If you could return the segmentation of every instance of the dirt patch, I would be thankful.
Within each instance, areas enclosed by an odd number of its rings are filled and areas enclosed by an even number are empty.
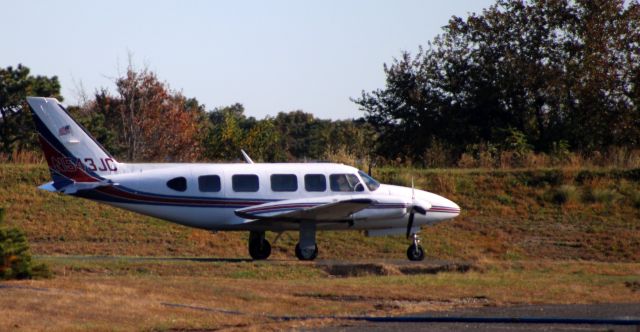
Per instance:
[[[411,265],[400,267],[400,271],[406,275],[421,274],[435,274],[443,272],[454,272],[465,273],[476,267],[469,263],[448,263],[446,264],[437,265],[433,266]]]
[[[626,283],[625,281],[625,286],[634,292],[640,292],[640,281],[627,281]]]
[[[319,266],[331,276],[344,277],[355,277],[375,275],[381,275],[385,276],[394,275],[401,275],[402,273],[398,268],[392,265],[384,264],[377,264],[374,263],[370,264],[349,264],[327,265]]]
[[[404,263],[400,264],[386,263],[334,263],[318,264],[318,267],[322,269],[331,276],[338,277],[382,276],[403,275],[434,274],[445,272],[456,272],[465,273],[474,267],[469,263],[463,263],[445,262],[443,263],[414,263],[408,264]]]

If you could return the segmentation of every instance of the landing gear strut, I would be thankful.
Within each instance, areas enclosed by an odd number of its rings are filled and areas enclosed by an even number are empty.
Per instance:
[[[316,225],[314,222],[304,221],[300,223],[300,242],[296,245],[295,250],[296,257],[300,260],[313,260],[317,257],[318,253],[318,247],[316,243]]]
[[[417,234],[413,233],[413,243],[408,247],[407,252],[407,256],[409,260],[414,261],[420,261],[424,260],[424,251],[422,247],[420,245],[420,240]]]
[[[262,260],[266,259],[270,256],[271,250],[271,246],[269,242],[265,238],[265,232],[251,231],[249,237],[249,252],[251,257],[255,260]]]

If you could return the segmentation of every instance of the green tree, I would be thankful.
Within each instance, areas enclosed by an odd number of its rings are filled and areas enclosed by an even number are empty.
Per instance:
[[[208,118],[210,122],[209,130],[205,144],[205,153],[208,159],[215,160],[232,160],[240,158],[240,149],[246,148],[242,146],[243,140],[243,132],[241,126],[246,120],[244,113],[244,105],[237,103],[236,104],[224,107],[220,107],[215,109],[209,113]]]
[[[637,1],[609,0],[588,1],[548,0],[498,0],[496,4],[479,14],[471,14],[467,18],[453,17],[443,29],[443,33],[413,56],[406,52],[385,67],[386,88],[364,93],[355,101],[365,113],[365,118],[379,132],[378,152],[387,157],[408,156],[419,159],[436,141],[451,146],[453,153],[461,154],[469,145],[486,143],[497,146],[508,146],[505,142],[513,132],[521,133],[523,140],[537,150],[550,151],[554,142],[567,141],[570,147],[586,151],[617,145],[640,147],[638,88],[640,19],[640,6]]]
[[[274,124],[274,120],[270,118],[266,118],[257,122],[244,136],[242,145],[252,157],[265,162],[286,161],[284,153],[279,147],[281,137]]]
[[[33,149],[37,141],[37,136],[33,126],[32,120],[26,101],[26,96],[55,97],[62,102],[62,97],[60,94],[60,85],[57,77],[35,76],[31,75],[28,67],[19,64],[17,67],[0,68],[0,151],[9,155],[13,152],[17,150]]]
[[[4,217],[4,209],[0,208],[0,279],[23,279],[35,277],[48,277],[50,273],[46,265],[33,265],[28,243],[25,234],[17,228],[9,228],[3,227]]]
[[[305,158],[318,159],[321,155],[317,154],[319,150],[311,145],[315,145],[320,146],[324,143],[312,139],[312,133],[314,128],[319,126],[318,122],[311,113],[307,113],[300,110],[296,110],[288,113],[282,112],[278,113],[274,121],[276,126],[281,134],[282,139],[281,144],[282,149],[287,153],[287,160],[300,160]]]

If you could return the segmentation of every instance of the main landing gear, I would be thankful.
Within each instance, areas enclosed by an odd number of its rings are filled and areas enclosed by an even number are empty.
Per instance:
[[[255,260],[262,260],[266,259],[270,256],[271,250],[271,246],[269,242],[265,238],[265,232],[251,231],[249,237],[249,252],[251,257]]]
[[[413,243],[408,247],[407,252],[407,256],[409,260],[414,261],[420,261],[424,260],[424,251],[422,247],[420,245],[420,240],[417,234],[415,232],[413,235]]]
[[[314,260],[318,255],[318,247],[316,243],[316,224],[313,222],[301,222],[300,229],[300,241],[296,244],[295,251],[296,256],[299,260],[308,261]],[[255,260],[263,260],[269,258],[271,251],[271,246],[268,240],[265,239],[265,232],[251,231],[249,237],[249,252],[251,257]]]
[[[318,253],[318,247],[316,243],[316,223],[309,221],[303,221],[300,225],[300,240],[296,246],[295,251],[296,257],[300,260],[309,261],[313,260],[317,257]]]

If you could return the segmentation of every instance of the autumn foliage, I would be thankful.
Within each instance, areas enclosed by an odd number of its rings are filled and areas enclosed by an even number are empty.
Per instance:
[[[116,80],[117,95],[113,96],[104,90],[98,92],[94,100],[84,107],[83,113],[87,114],[89,119],[88,127],[97,127],[101,125],[105,128],[95,128],[97,132],[108,132],[104,135],[111,137],[108,141],[116,154],[128,161],[187,161],[197,159],[201,152],[200,138],[203,128],[200,120],[204,113],[203,107],[195,100],[184,97],[181,93],[170,90],[166,83],[160,82],[154,73],[147,70],[136,71],[130,67],[124,76]],[[100,120],[90,119],[96,117]]]

